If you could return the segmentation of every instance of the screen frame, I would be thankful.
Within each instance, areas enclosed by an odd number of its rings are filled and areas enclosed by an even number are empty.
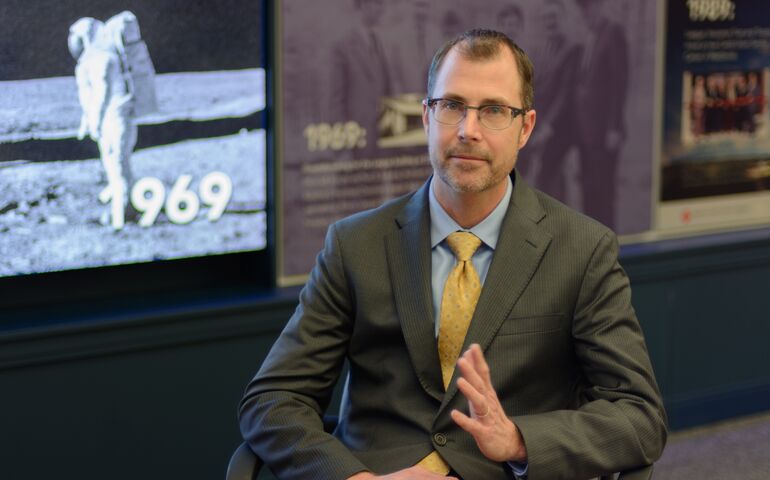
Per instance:
[[[275,7],[270,0],[253,0],[261,3],[262,19],[254,19],[259,22],[265,78],[266,105],[261,113],[266,142],[265,149],[265,186],[266,246],[260,250],[231,252],[127,264],[111,265],[0,277],[0,331],[22,330],[47,325],[77,322],[95,316],[102,318],[145,316],[147,309],[157,310],[167,306],[174,306],[234,301],[245,296],[263,296],[275,287],[275,146],[274,53],[269,46],[274,40],[272,16]]]

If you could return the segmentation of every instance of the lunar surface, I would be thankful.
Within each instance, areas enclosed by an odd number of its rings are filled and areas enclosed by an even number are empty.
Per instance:
[[[206,120],[231,117],[244,117],[265,108],[265,78],[263,69],[245,69],[247,70],[158,74],[155,81],[159,112],[136,119],[139,125],[164,123],[173,120]],[[14,81],[0,81],[0,142],[15,142],[32,139],[51,139],[75,137],[80,123],[81,111],[74,76]],[[0,153],[0,161],[7,160]]]
[[[75,137],[81,114],[74,77],[51,78],[0,82],[0,276],[149,261],[257,249],[265,247],[265,130],[252,130],[221,137],[185,140],[175,143],[136,150],[130,159],[134,180],[151,177],[162,181],[167,199],[173,186],[183,174],[193,177],[188,190],[198,193],[201,179],[214,172],[223,172],[232,182],[232,195],[222,216],[214,222],[207,218],[210,207],[201,202],[200,210],[190,223],[174,224],[163,210],[151,226],[141,227],[135,218],[117,231],[109,223],[109,205],[100,203],[97,195],[107,185],[100,159],[32,162],[24,158],[9,158],[2,144],[33,140],[34,148],[46,152],[55,147],[55,140]],[[160,125],[177,120],[202,121],[245,117],[264,109],[264,70],[249,70],[161,74],[155,78],[160,111],[136,120],[139,125]]]
[[[142,227],[135,222],[129,223],[121,230],[113,230],[105,220],[109,206],[99,203],[98,194],[106,185],[100,159],[34,163],[0,163],[0,276],[157,260],[263,248],[265,244],[265,196],[264,131],[259,130],[225,137],[193,140],[136,151],[132,157],[134,178],[155,177],[162,181],[168,193],[181,174],[187,174],[193,177],[189,190],[197,192],[201,178],[212,172],[219,171],[229,176],[233,183],[232,197],[222,217],[213,223],[206,218],[208,208],[202,205],[197,217],[190,223],[182,225],[173,224],[163,212],[152,226]]]

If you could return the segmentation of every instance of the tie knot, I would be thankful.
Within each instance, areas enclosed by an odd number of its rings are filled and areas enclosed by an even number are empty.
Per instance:
[[[481,244],[481,240],[476,236],[471,233],[458,231],[449,235],[446,240],[450,248],[458,260],[459,261],[468,261]]]

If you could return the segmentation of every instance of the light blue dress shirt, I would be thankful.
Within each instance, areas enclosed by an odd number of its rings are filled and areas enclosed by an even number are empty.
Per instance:
[[[471,260],[483,286],[497,243],[502,223],[508,207],[512,193],[512,183],[510,177],[507,177],[507,187],[504,197],[490,214],[478,224],[468,229],[461,228],[449,215],[438,202],[433,189],[434,176],[429,189],[429,205],[431,225],[432,296],[434,311],[435,334],[438,338],[440,318],[440,309],[444,286],[447,278],[456,263],[455,257],[445,240],[448,235],[457,231],[468,231],[482,240],[481,245],[474,254]]]
[[[457,231],[465,231],[473,234],[483,241],[472,257],[471,261],[480,278],[483,286],[497,243],[503,221],[511,199],[513,185],[511,179],[507,176],[507,186],[504,196],[492,212],[478,224],[468,229],[464,229],[454,221],[438,202],[433,189],[434,176],[429,187],[429,205],[431,225],[431,257],[432,269],[431,282],[434,317],[434,334],[438,337],[440,321],[440,310],[444,286],[449,274],[456,264],[455,256],[445,240],[448,235]],[[520,464],[516,462],[508,462],[517,478],[522,480],[527,479],[528,463]]]

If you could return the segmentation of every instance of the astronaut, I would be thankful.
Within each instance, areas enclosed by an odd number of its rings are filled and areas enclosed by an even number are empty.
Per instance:
[[[99,195],[100,201],[111,204],[109,213],[112,227],[117,230],[123,228],[126,217],[135,217],[135,212],[128,205],[128,190],[132,184],[130,157],[137,141],[137,128],[135,121],[133,82],[123,67],[120,55],[109,40],[110,36],[103,23],[90,17],[78,19],[70,28],[68,42],[70,52],[77,61],[75,74],[80,102],[83,112],[77,138],[82,139],[87,135],[98,144],[102,164],[106,172],[107,186]]]

